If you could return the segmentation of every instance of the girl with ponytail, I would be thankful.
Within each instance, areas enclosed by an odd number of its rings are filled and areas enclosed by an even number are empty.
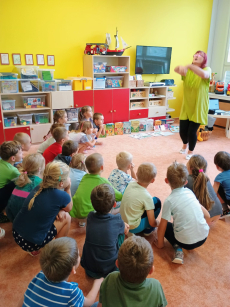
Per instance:
[[[42,182],[41,178],[45,167],[45,160],[43,156],[38,153],[30,154],[25,157],[22,162],[22,165],[19,170],[21,174],[15,182],[16,185],[8,202],[6,209],[7,216],[12,223],[16,216],[22,207],[25,200],[32,190]]]
[[[70,188],[71,184],[69,177],[69,166],[62,162],[56,162],[54,161],[46,165],[43,175],[43,182],[33,190],[25,200],[22,208],[15,219],[13,225],[13,235],[16,242],[23,250],[34,256],[38,254],[40,249],[48,243],[54,238],[67,236],[70,227],[71,221],[70,215],[68,213],[72,207],[72,201]]]
[[[207,162],[202,155],[193,155],[190,159],[187,164],[187,168],[189,173],[188,180],[186,187],[193,191],[196,197],[202,206],[206,208],[209,212],[210,216],[209,220],[207,221],[209,225],[217,221],[220,217],[222,213],[222,206],[214,190],[206,173],[207,167]]]

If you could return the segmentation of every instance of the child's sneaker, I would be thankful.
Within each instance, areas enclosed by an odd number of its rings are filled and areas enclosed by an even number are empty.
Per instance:
[[[0,239],[2,239],[5,235],[5,230],[1,228],[0,229]]]
[[[222,219],[230,216],[230,210],[226,209],[228,210],[223,211],[223,213],[220,217],[220,219]]]
[[[40,254],[40,250],[36,251],[30,252],[28,252],[28,254],[34,257]]]
[[[187,149],[182,149],[178,152],[181,154],[185,154],[187,151]]]
[[[86,223],[85,222],[81,222],[80,220],[79,225],[79,227],[83,228],[84,226],[85,228]]]
[[[5,213],[0,213],[0,223],[5,223],[10,222],[9,218],[5,215],[3,214]]]
[[[183,252],[182,248],[177,245],[174,245],[174,249],[175,253],[174,258],[172,261],[174,263],[179,264],[183,264],[184,253]]]
[[[154,232],[155,228],[156,227],[153,227],[145,229],[143,233],[144,233],[144,236],[148,236],[152,234]]]

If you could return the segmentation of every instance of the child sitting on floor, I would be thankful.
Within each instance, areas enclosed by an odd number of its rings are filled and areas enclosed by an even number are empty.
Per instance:
[[[101,135],[105,135],[105,128],[103,122],[104,124],[104,117],[102,113],[94,113],[93,116],[93,122],[95,125],[98,131],[97,130],[96,137],[99,138],[100,136]]]
[[[21,145],[22,151],[26,152],[29,151],[29,150],[31,146],[31,140],[30,136],[26,133],[16,133],[14,136],[14,141],[18,141]]]
[[[70,171],[71,189],[71,195],[75,195],[76,192],[81,181],[87,170],[86,171],[85,160],[86,158],[84,154],[80,153],[73,156],[70,165]]]
[[[210,218],[205,219],[209,225],[217,221],[220,217],[222,213],[222,207],[220,202],[211,184],[209,179],[206,174],[207,166],[207,161],[200,155],[193,155],[190,159],[187,164],[187,168],[189,173],[188,182],[185,186],[194,192],[194,193],[201,205],[205,207],[209,212]]]
[[[13,165],[17,162],[22,161],[22,153],[21,144],[16,141],[9,141],[7,142],[3,142],[0,148],[0,154],[1,158],[0,163],[0,223],[9,222],[9,219],[4,215],[3,211],[7,205],[9,199],[15,187],[15,183],[11,180],[18,178],[20,174],[19,170]]]
[[[67,142],[66,140],[62,147],[62,153],[57,155],[54,160],[60,161],[69,165],[71,161],[73,156],[78,152],[78,143],[71,140],[68,140]]]
[[[76,241],[71,238],[65,237],[63,238],[59,238],[46,245],[42,251],[40,259],[41,271],[35,276],[28,286],[23,298],[20,301],[17,306],[19,307],[30,306],[45,306],[54,307],[63,305],[66,306],[74,306],[78,307],[87,306],[92,306],[95,300],[101,284],[103,280],[103,278],[94,281],[93,287],[85,298],[82,291],[76,282],[68,282],[68,279],[71,274],[76,274],[76,270],[79,265],[80,259],[79,252]]]
[[[164,202],[160,224],[158,228],[158,242],[155,237],[155,243],[158,248],[164,247],[164,236],[173,247],[175,252],[173,263],[183,264],[183,257],[184,257],[182,248],[189,250],[194,249],[204,244],[207,238],[209,231],[209,227],[206,221],[210,216],[207,210],[201,205],[192,191],[183,187],[187,183],[188,173],[186,166],[180,163],[175,162],[168,167],[165,182],[170,185],[172,191],[169,197]],[[173,223],[169,222],[173,216]]]
[[[86,105],[87,106],[83,106],[79,112],[78,115],[79,124],[83,122],[84,121],[90,121],[92,123],[93,127],[93,133],[97,134],[97,129],[96,125],[93,120],[93,115],[92,108],[90,106]]]
[[[160,200],[156,197],[152,197],[147,190],[148,185],[155,181],[155,179],[157,172],[156,167],[151,163],[143,163],[138,167],[137,174],[137,182],[131,182],[127,187],[124,193],[121,203],[120,211],[122,218],[130,227],[130,232],[135,234],[144,231],[144,235],[148,236],[154,231],[155,227],[158,227],[159,223],[156,219],[160,212],[161,208],[161,204]]]
[[[42,181],[41,177],[43,173],[45,166],[45,161],[43,156],[38,153],[34,154],[30,154],[26,156],[23,160],[22,165],[19,169],[20,173],[21,173],[19,177],[15,182],[16,186],[12,193],[7,205],[6,210],[7,216],[12,223],[22,207],[25,200],[33,189],[41,183]]]
[[[216,154],[214,158],[214,162],[218,171],[221,173],[217,175],[214,181],[214,185],[213,186],[214,190],[218,197],[222,205],[223,211],[223,215],[222,217],[230,216],[230,154],[226,152],[222,151],[221,151]]]
[[[45,141],[39,145],[37,152],[43,154],[44,151],[51,145],[56,142],[54,138],[53,137],[53,133],[54,129],[60,127],[64,127],[65,129],[65,125],[64,124],[60,124],[56,123],[58,124],[53,124],[50,129],[50,132],[52,136]]]
[[[118,259],[116,262],[117,267],[119,268],[119,272],[113,272],[106,277],[101,286],[98,307],[106,306],[107,307],[116,307],[118,306],[135,307],[143,306],[148,307],[164,307],[168,305],[161,285],[159,281],[153,278],[147,278],[148,274],[152,274],[154,270],[153,261],[154,260],[152,248],[149,242],[143,238],[138,236],[133,236],[133,237],[126,239],[119,249],[118,255]]]
[[[118,270],[115,264],[118,254],[119,247],[120,247],[124,240],[125,234],[128,234],[129,226],[122,221],[120,214],[112,215],[110,212],[114,205],[116,207],[115,194],[112,186],[108,184],[101,184],[94,188],[91,193],[91,201],[95,212],[90,212],[87,218],[86,237],[82,255],[81,264],[85,270],[87,275],[93,278],[105,277],[110,273]]]
[[[69,168],[67,165],[61,162],[53,162],[46,165],[43,176],[43,180],[41,184],[34,189],[25,200],[22,208],[17,215],[13,223],[13,235],[16,242],[23,250],[34,256],[38,254],[38,251],[54,238],[62,237],[67,235],[70,227],[71,221],[70,215],[65,213],[70,211],[72,208],[72,202],[70,189]]]
[[[86,167],[89,173],[83,177],[75,194],[73,197],[73,207],[70,213],[71,216],[75,218],[83,219],[87,218],[88,214],[92,211],[94,211],[90,198],[91,193],[94,188],[99,185],[103,183],[110,184],[108,180],[100,176],[103,170],[103,159],[102,155],[98,153],[95,153],[88,156],[85,161]],[[120,201],[122,198],[122,194],[115,189],[114,188],[116,201]],[[85,226],[85,222],[80,222],[79,224],[80,228]]]
[[[45,159],[46,164],[48,164],[50,162],[52,162],[57,155],[62,153],[62,147],[66,140],[67,141],[69,138],[68,131],[63,127],[57,127],[59,128],[55,128],[53,132],[53,136],[56,142],[51,145],[44,151],[43,155]]]

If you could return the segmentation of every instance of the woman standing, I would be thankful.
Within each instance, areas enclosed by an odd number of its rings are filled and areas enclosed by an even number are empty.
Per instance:
[[[207,125],[208,118],[209,100],[208,92],[209,88],[209,84],[211,75],[211,69],[208,67],[206,67],[207,59],[207,55],[202,51],[197,51],[193,57],[193,61],[192,64],[185,66],[178,66],[173,70],[177,73],[181,75],[184,82],[184,96],[179,119],[180,119],[180,136],[182,140],[183,144],[182,148],[179,153],[185,154],[188,146],[188,152],[186,158],[188,161],[193,154],[194,149],[197,141],[197,131],[201,123],[202,124]]]

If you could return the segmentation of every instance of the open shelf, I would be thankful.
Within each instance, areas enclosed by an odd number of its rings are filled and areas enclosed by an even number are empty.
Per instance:
[[[30,109],[24,108],[17,108],[13,110],[3,110],[3,113],[8,113],[23,112],[21,111],[25,112],[29,112],[40,111],[45,110],[49,110],[52,108],[47,107],[44,107],[40,108],[28,108]]]
[[[147,97],[132,97],[134,98],[130,98],[130,100],[144,100],[149,98]]]
[[[116,75],[125,74],[129,74],[129,72],[103,72],[105,73],[102,72],[100,73],[94,73],[94,75]]]
[[[26,92],[10,93],[0,93],[1,96],[7,96],[11,95],[9,96],[16,95],[33,95],[48,94],[52,92],[44,92],[40,91],[38,92]]]
[[[145,108],[131,108],[128,110],[141,110],[148,109],[148,107],[143,107]]]
[[[4,126],[4,129],[18,128],[27,127],[37,127],[42,126],[49,125],[49,126],[53,124],[51,123],[43,123],[37,124],[33,123],[32,125],[19,125],[7,127]]]
[[[166,98],[166,96],[164,95],[156,95],[158,96],[149,97],[149,99],[155,99],[162,98]]]

